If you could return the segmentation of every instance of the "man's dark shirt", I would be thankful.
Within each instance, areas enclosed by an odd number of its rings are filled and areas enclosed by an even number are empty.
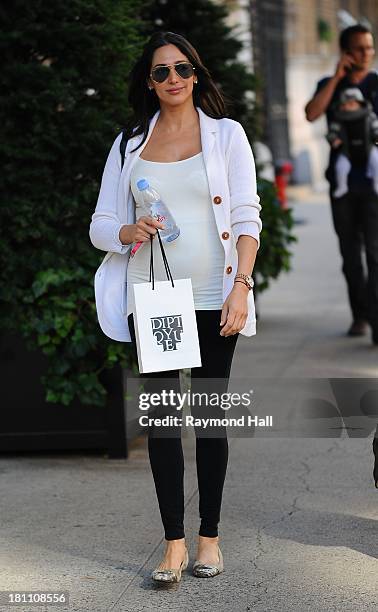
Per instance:
[[[348,76],[340,80],[335,90],[330,103],[326,111],[327,122],[328,126],[333,119],[333,107],[343,90],[351,87],[360,89],[364,97],[371,102],[374,111],[378,116],[378,72],[374,70],[369,72],[363,80],[358,83],[350,83]],[[365,169],[352,164],[348,179],[350,189],[354,191],[367,190],[372,190],[372,180],[366,177]],[[333,190],[335,187],[335,182],[334,167],[337,154],[337,150],[331,148],[330,152],[329,165],[326,172],[326,178],[330,183]],[[315,95],[324,87],[331,77],[324,77],[317,84]]]

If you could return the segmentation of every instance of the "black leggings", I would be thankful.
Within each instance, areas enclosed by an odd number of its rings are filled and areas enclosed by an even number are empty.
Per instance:
[[[152,424],[148,431],[148,451],[166,540],[180,539],[185,537],[184,526],[184,458],[181,439],[181,428],[171,427],[171,436],[163,437]],[[222,497],[228,459],[228,444],[226,428],[221,426],[205,437],[199,428],[195,427],[196,441],[196,459],[199,496],[199,512],[201,520],[199,535],[209,537],[217,537]],[[196,314],[202,365],[191,370],[191,392],[215,392],[219,394],[227,391],[227,385],[238,334],[226,337],[219,335],[221,310],[197,310]],[[175,386],[179,391],[179,370],[139,375],[150,379],[155,392],[161,391],[164,387],[164,379],[170,378],[169,390]],[[204,414],[204,407],[191,406],[192,417],[205,416],[225,418],[225,411],[217,404]],[[154,414],[155,418],[169,414],[178,413],[175,409],[159,406]],[[129,315],[128,320],[133,346],[136,351],[133,315]]]

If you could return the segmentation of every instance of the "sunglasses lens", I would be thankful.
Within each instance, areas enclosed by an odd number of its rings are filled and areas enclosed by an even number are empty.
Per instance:
[[[160,83],[164,82],[167,78],[169,74],[169,68],[164,66],[159,66],[161,67],[157,67],[152,70],[152,77],[155,81]]]
[[[189,63],[180,63],[182,64],[178,64],[174,67],[177,73],[181,78],[186,78],[184,79],[191,77],[193,74],[193,68],[191,64]]]

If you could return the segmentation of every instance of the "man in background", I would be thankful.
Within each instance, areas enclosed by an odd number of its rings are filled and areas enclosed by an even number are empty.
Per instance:
[[[333,193],[336,187],[335,164],[337,157],[337,149],[331,148],[326,177],[330,184],[330,194],[333,223],[339,240],[339,245],[343,263],[342,269],[346,279],[352,316],[352,322],[347,333],[350,336],[360,336],[366,334],[369,322],[371,327],[373,344],[378,346],[378,197],[373,188],[372,179],[367,176],[363,166],[352,161],[348,179],[348,191],[341,197],[335,197]],[[319,80],[314,96],[305,107],[307,121],[312,122],[325,113],[329,126],[334,119],[334,112],[342,90],[357,87],[371,104],[374,112],[378,115],[378,72],[370,69],[375,52],[373,37],[369,29],[359,24],[347,28],[341,32],[339,42],[341,54],[334,75]],[[363,258],[363,247],[365,248],[368,277],[364,277]]]

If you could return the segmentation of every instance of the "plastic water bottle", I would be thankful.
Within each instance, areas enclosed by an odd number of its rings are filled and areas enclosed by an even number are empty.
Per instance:
[[[175,221],[172,215],[156,190],[151,187],[146,179],[141,179],[137,181],[137,189],[141,192],[143,201],[144,208],[150,212],[151,216],[163,224],[164,229],[159,231],[163,242],[170,242],[176,239],[180,235],[180,230]]]

